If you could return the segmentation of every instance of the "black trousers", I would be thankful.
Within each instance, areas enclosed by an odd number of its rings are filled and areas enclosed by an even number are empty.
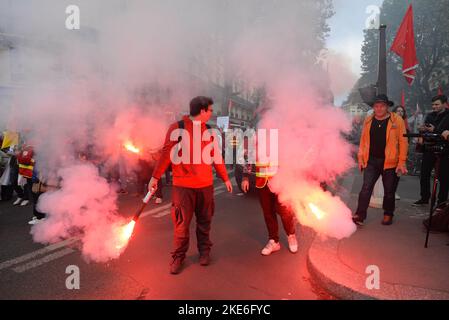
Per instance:
[[[422,158],[421,166],[420,183],[420,191],[421,199],[426,200],[424,201],[429,201],[431,194],[431,190],[430,183],[431,173],[435,165],[436,159],[434,154],[430,152],[424,152]]]
[[[189,247],[189,227],[194,214],[196,218],[196,227],[197,247],[200,254],[209,254],[212,244],[210,237],[211,222],[214,212],[214,190],[213,186],[201,188],[189,188],[173,186],[172,193],[172,203],[171,214],[174,227],[174,236],[172,257],[177,257],[184,258]]]
[[[26,178],[26,183],[23,188],[19,185],[18,185],[17,181],[13,184],[13,188],[19,198],[21,198],[25,200],[31,200],[32,196],[31,187],[32,189],[32,179],[28,178]]]
[[[366,219],[367,211],[374,187],[379,177],[382,176],[382,180],[384,189],[383,210],[385,215],[393,216],[395,208],[395,193],[397,186],[398,178],[395,172],[396,168],[384,170],[384,159],[370,158],[368,162],[367,166],[364,170],[363,179],[363,185],[359,195],[356,213],[362,220]]]
[[[32,192],[33,208],[33,212],[34,216],[38,219],[42,219],[46,217],[46,215],[37,210],[37,205],[39,197],[43,194],[41,192],[37,193]]]
[[[421,200],[429,201],[431,194],[431,173],[435,166],[436,162],[436,156],[431,152],[424,152],[423,154],[421,166],[420,184],[421,192]],[[442,156],[440,164],[440,172],[439,176],[440,180],[440,185],[438,193],[438,203],[446,202],[448,198],[449,188],[449,158],[446,156]]]
[[[269,189],[268,184],[263,188],[258,189],[259,199],[263,212],[266,225],[268,230],[269,238],[279,242],[279,236],[277,214],[281,217],[282,223],[285,231],[287,235],[295,234],[295,230],[296,228],[295,223],[296,221],[293,213],[290,208],[284,205],[279,201],[278,196]]]

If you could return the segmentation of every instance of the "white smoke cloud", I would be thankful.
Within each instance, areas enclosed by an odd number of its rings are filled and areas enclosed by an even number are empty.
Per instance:
[[[352,221],[350,209],[338,198],[320,188],[320,183],[325,182],[331,185],[339,175],[344,174],[353,164],[350,146],[340,134],[351,130],[350,120],[341,109],[335,107],[331,104],[329,90],[333,88],[335,94],[340,94],[353,79],[353,74],[346,69],[346,57],[331,54],[333,67],[327,71],[318,64],[319,52],[315,54],[303,54],[319,49],[319,40],[312,27],[317,21],[317,7],[299,4],[296,8],[307,9],[299,12],[290,7],[286,7],[278,13],[284,18],[277,28],[271,28],[274,24],[265,25],[262,32],[257,29],[244,33],[234,52],[235,63],[253,81],[259,81],[264,84],[269,99],[265,103],[268,110],[262,114],[259,128],[279,129],[279,167],[275,176],[269,183],[271,189],[278,194],[282,202],[291,206],[302,224],[311,227],[322,236],[331,236],[339,239],[350,236],[356,229]],[[293,26],[301,17],[301,29]],[[335,72],[336,65],[346,72]],[[281,18],[275,15],[269,18]]]
[[[280,170],[273,182],[274,189],[289,203],[305,203],[316,190],[317,181],[330,181],[350,167],[349,149],[338,133],[348,129],[349,123],[340,111],[324,104],[318,98],[329,86],[326,74],[314,59],[322,48],[323,39],[315,32],[322,21],[318,16],[319,1],[308,0],[287,2],[254,0],[243,1],[142,1],[106,1],[24,0],[1,2],[0,11],[8,22],[2,27],[7,33],[18,34],[9,57],[20,65],[21,82],[10,108],[0,111],[1,125],[23,133],[35,147],[38,169],[44,176],[57,175],[62,181],[62,190],[44,194],[39,202],[39,209],[48,214],[48,220],[32,228],[35,241],[47,243],[67,237],[75,230],[82,236],[83,254],[91,260],[102,261],[117,257],[122,251],[104,241],[111,238],[122,221],[117,211],[116,197],[94,167],[79,163],[76,152],[90,149],[97,158],[111,165],[118,161],[122,144],[128,139],[143,149],[153,149],[162,145],[164,132],[168,124],[164,111],[187,111],[187,104],[192,95],[207,94],[206,88],[194,80],[200,77],[214,79],[216,71],[209,67],[224,69],[225,79],[240,77],[255,86],[263,85],[274,100],[271,111],[262,119],[262,126],[280,128]],[[318,231],[338,237],[349,235],[348,216],[344,205],[328,194],[320,194],[316,204],[332,216],[326,226],[314,225]],[[81,30],[65,30],[65,8],[72,4],[79,5],[81,13]],[[128,165],[133,166],[136,161],[129,160]]]
[[[120,240],[117,236],[119,229],[127,222],[119,216],[117,210],[117,195],[105,179],[98,175],[98,169],[90,163],[79,163],[59,170],[59,176],[62,180],[60,190],[44,193],[41,197],[37,207],[39,211],[47,213],[48,217],[41,223],[33,227],[32,234],[35,241],[46,243],[56,242],[72,236],[80,236],[82,244],[82,253],[87,259],[102,262],[119,256],[125,247],[121,245]]]

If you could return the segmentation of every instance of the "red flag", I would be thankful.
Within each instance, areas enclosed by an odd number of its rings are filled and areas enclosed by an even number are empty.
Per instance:
[[[415,79],[416,73],[417,68],[419,63],[417,59],[416,52],[414,31],[413,22],[413,10],[412,5],[410,5],[398,31],[395,39],[390,50],[395,53],[403,59],[403,63],[402,70],[404,76],[407,82],[411,85]]]
[[[405,109],[405,94],[404,90],[402,90],[401,95],[401,107],[402,105]]]

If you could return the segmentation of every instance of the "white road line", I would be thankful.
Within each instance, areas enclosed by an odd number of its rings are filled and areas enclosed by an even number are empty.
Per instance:
[[[21,263],[25,262],[34,258],[38,256],[46,254],[66,246],[80,240],[79,236],[73,238],[69,238],[65,240],[49,245],[45,247],[29,253],[0,263],[0,270],[2,270]],[[158,213],[170,207],[172,204],[166,204],[166,205],[149,210],[143,212],[141,218],[152,214]]]
[[[44,257],[30,262],[21,266],[20,266],[13,268],[14,271],[18,273],[22,273],[30,269],[35,268],[46,263],[50,262],[50,261],[58,259],[73,252],[76,251],[70,248],[66,248],[64,249],[48,255]]]
[[[158,213],[161,211],[167,210],[166,209],[171,207],[171,203],[169,203],[162,206],[152,209],[153,210],[144,211],[141,216],[142,218],[147,216],[150,215]]]
[[[53,244],[47,246],[41,249],[32,252],[4,262],[0,263],[0,270],[11,267],[12,266],[32,259],[36,257],[36,256],[43,255],[45,254],[61,248],[76,241],[80,239],[78,238],[70,238],[63,241]]]
[[[15,258],[0,263],[0,271],[9,268],[13,266],[33,259],[39,256],[44,255],[51,252],[59,249],[80,240],[79,236],[78,237],[70,238],[54,244],[49,245],[45,247]],[[170,214],[170,210],[166,210],[171,207],[171,202],[162,206],[145,211],[142,213],[141,218],[151,215],[156,218],[163,217]],[[23,266],[17,267],[12,270],[19,272],[15,269],[22,270],[20,269],[37,261],[44,261],[45,264],[45,258],[53,256],[53,253],[38,260],[34,260]],[[216,196],[226,191],[226,186],[220,186],[214,189]],[[63,255],[65,255],[74,251],[73,249],[67,248],[71,251]],[[50,261],[56,259],[56,258],[49,260]]]

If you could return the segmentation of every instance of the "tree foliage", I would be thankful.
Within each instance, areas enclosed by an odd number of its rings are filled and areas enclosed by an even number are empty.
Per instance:
[[[442,88],[444,93],[449,94],[449,45],[448,41],[449,37],[449,0],[386,0],[382,3],[380,22],[387,25],[387,51],[390,48],[409,5],[413,4],[414,16],[414,24],[417,54],[419,62],[416,79],[412,86],[408,85],[402,74],[402,60],[389,50],[387,55],[388,93],[393,100],[399,103],[401,91],[405,90],[407,107],[414,110],[416,103],[429,109],[431,97],[436,95],[438,86]],[[361,78],[355,86],[360,87],[375,83],[377,79],[378,51],[378,30],[364,30],[365,36],[361,54],[362,68]],[[348,99],[352,100],[357,99],[354,93]]]

